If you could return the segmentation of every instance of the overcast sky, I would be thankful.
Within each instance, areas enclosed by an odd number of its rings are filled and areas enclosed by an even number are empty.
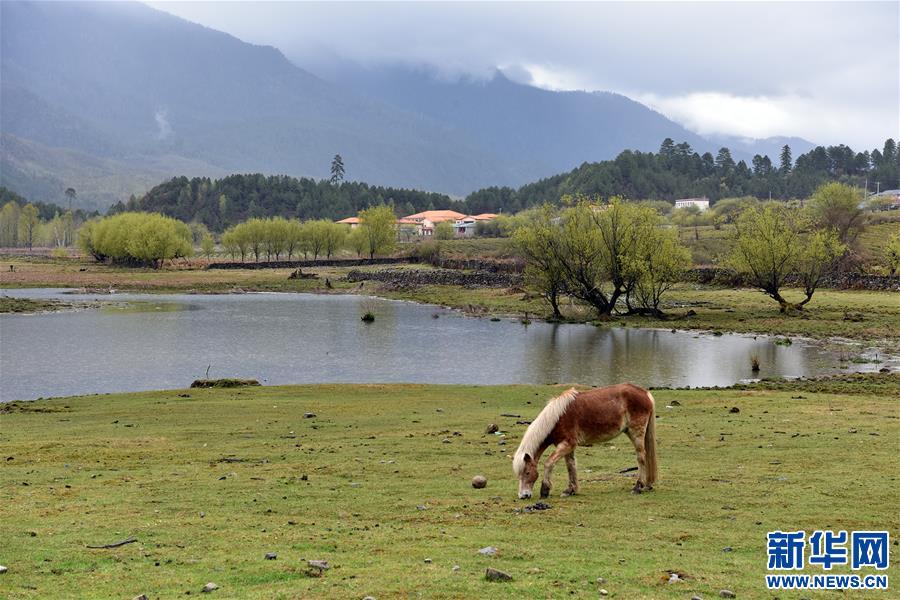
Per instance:
[[[857,149],[880,147],[886,137],[900,138],[900,2],[752,2],[452,3],[154,2],[152,6],[255,43],[277,46],[291,61],[311,70],[339,58],[370,65],[397,63],[434,66],[450,78],[464,74],[486,77],[499,67],[519,80],[554,89],[606,90],[622,93],[654,108],[700,134],[722,133],[753,137],[794,134],[822,144],[846,143]]]

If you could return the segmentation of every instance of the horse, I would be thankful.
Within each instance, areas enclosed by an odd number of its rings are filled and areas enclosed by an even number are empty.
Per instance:
[[[550,495],[552,470],[558,460],[565,458],[569,479],[568,486],[562,494],[564,498],[579,491],[574,451],[577,446],[608,441],[625,432],[634,445],[639,467],[638,479],[633,488],[632,493],[652,490],[658,478],[655,433],[655,405],[653,397],[648,391],[628,383],[582,391],[573,388],[549,401],[537,417],[528,427],[513,458],[513,470],[519,481],[519,499],[531,498],[533,486],[538,477],[538,464],[542,454],[553,444],[556,448],[546,461],[540,493],[541,499]]]

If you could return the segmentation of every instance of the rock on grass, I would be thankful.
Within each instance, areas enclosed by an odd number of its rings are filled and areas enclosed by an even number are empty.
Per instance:
[[[213,591],[219,588],[219,586],[213,582],[209,582],[202,588],[201,592],[208,593]]]
[[[471,486],[476,489],[480,489],[485,488],[487,484],[487,479],[481,475],[477,475],[472,478]]]
[[[512,576],[504,572],[494,568],[488,567],[485,572],[485,579],[489,581],[512,581]]]

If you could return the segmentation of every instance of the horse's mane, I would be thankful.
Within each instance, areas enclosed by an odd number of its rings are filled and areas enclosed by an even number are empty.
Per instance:
[[[523,472],[525,465],[524,455],[529,454],[533,457],[541,444],[551,432],[559,420],[579,392],[573,388],[568,390],[561,395],[548,401],[544,408],[533,422],[528,427],[513,458],[513,470],[518,477]]]

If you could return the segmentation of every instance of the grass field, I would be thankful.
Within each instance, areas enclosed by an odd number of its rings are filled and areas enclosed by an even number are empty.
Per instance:
[[[794,383],[784,389],[656,391],[661,481],[655,492],[629,495],[633,473],[618,473],[636,462],[626,437],[578,451],[583,493],[561,500],[566,469],[557,468],[550,510],[528,513],[518,511],[528,503],[516,500],[510,458],[525,427],[515,421],[534,418],[545,400],[563,388],[430,386],[313,386],[171,391],[58,399],[3,406],[0,415],[0,563],[10,568],[0,581],[3,598],[171,598],[197,594],[208,581],[220,586],[211,598],[388,598],[418,596],[433,598],[596,598],[601,587],[617,598],[712,598],[729,588],[740,598],[801,598],[815,595],[765,591],[766,532],[777,529],[889,529],[895,537],[900,523],[896,507],[900,461],[900,375],[881,375],[839,385]],[[326,559],[333,567],[321,577],[307,576],[304,559]],[[511,582],[486,582],[483,576],[488,565],[511,574]],[[137,542],[111,549],[87,549],[134,536]],[[475,473],[487,476],[487,489],[474,490],[468,482]],[[506,436],[483,434],[488,423],[497,423]],[[496,557],[477,554],[485,546],[497,547]],[[670,572],[678,572],[685,581],[666,584]],[[887,573],[897,582],[897,560]]]

